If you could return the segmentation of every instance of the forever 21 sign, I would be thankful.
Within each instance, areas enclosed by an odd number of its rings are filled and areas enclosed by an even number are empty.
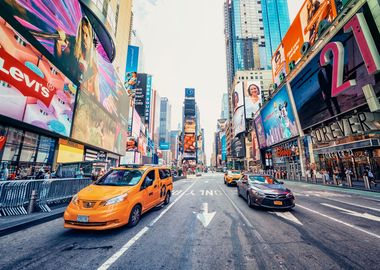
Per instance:
[[[314,143],[317,144],[326,143],[352,135],[357,135],[366,133],[372,131],[380,130],[380,113],[361,112],[356,114],[355,114],[330,123],[324,126],[312,130],[310,134]]]

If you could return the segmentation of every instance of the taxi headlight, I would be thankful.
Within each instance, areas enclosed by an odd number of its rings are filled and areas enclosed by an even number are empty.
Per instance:
[[[75,205],[78,205],[78,194],[75,194],[72,198],[71,202]]]
[[[121,202],[127,197],[127,193],[125,193],[120,195],[107,200],[108,201],[104,201],[103,205],[106,206],[116,204]]]

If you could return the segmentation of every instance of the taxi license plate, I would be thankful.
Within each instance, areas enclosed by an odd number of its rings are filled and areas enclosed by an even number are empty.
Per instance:
[[[274,201],[274,205],[279,205],[279,206],[283,205],[283,202],[281,201]]]
[[[88,216],[79,215],[78,214],[77,219],[78,222],[82,222],[87,223],[89,221],[89,217]]]

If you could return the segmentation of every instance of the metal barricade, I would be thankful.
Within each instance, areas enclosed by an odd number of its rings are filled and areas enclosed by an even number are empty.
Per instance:
[[[37,192],[36,205],[44,212],[50,212],[51,210],[49,204],[59,203],[69,199],[83,188],[91,184],[91,179],[85,178],[81,179],[60,179],[38,180],[22,180],[6,181],[0,182],[0,213],[4,215],[23,215],[27,214],[26,208],[30,202],[33,191]]]

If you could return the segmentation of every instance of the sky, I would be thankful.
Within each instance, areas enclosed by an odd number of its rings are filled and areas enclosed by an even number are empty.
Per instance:
[[[185,88],[195,88],[195,96],[200,112],[201,125],[205,130],[205,142],[207,161],[208,163],[212,152],[213,135],[216,130],[217,119],[220,119],[222,97],[223,93],[227,93],[226,62],[224,31],[224,14],[223,5],[226,0],[133,0],[133,28],[142,42],[143,46],[145,72],[153,75],[153,88],[157,90],[161,97],[167,97],[172,106],[171,130],[178,129],[178,123],[182,124],[182,110]],[[293,20],[304,0],[288,0],[290,21]]]

